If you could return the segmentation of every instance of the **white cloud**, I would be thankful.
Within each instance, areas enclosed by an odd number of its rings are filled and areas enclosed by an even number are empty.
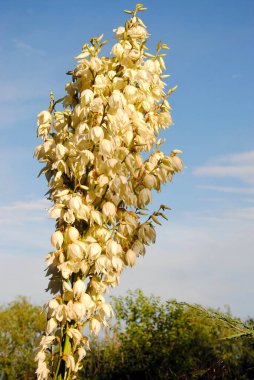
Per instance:
[[[44,55],[45,53],[43,50],[39,49],[33,47],[27,43],[19,39],[13,39],[13,41],[16,47],[17,48],[24,52],[25,55],[30,56],[35,54],[38,55]]]
[[[239,208],[229,211],[227,214],[227,216],[233,219],[240,220],[250,220],[254,221],[254,207],[241,207],[243,208]]]
[[[44,209],[44,208],[49,206],[49,202],[45,199],[37,199],[39,200],[23,201],[18,201],[11,203],[7,205],[0,206],[0,211],[16,211],[21,210],[26,211],[31,210],[35,211]]]
[[[250,203],[254,203],[254,198],[246,198],[242,200],[245,202]]]
[[[7,224],[16,225],[16,224],[20,225],[30,221],[45,221],[47,214],[46,210],[51,206],[47,200],[39,199],[40,200],[24,201],[19,201],[15,202],[5,205],[0,206],[0,225],[2,224],[6,225]]]
[[[246,194],[254,194],[254,188],[244,187],[237,187],[221,186],[203,185],[198,186],[198,188],[202,189],[213,190],[219,192],[227,193]]]
[[[229,162],[237,164],[250,165],[254,163],[254,151],[247,151],[249,152],[240,153],[236,154],[226,155],[222,157],[218,158],[219,162],[223,162],[225,163]]]
[[[227,155],[216,158],[212,160],[208,163],[202,166],[197,167],[194,171],[194,174],[198,176],[212,177],[229,178],[234,178],[246,183],[250,184],[254,184],[254,151],[250,151],[237,154]]]
[[[45,200],[38,200],[14,202],[9,204],[0,206],[0,249],[7,254],[15,254],[13,253],[22,254],[26,253],[37,254],[45,254],[50,248],[49,241],[51,233],[53,229],[53,220],[49,220],[47,210],[49,207],[49,203]]]

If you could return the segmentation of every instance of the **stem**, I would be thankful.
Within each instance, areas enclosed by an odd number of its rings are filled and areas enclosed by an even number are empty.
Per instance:
[[[62,351],[62,355],[59,356],[59,358],[57,368],[55,373],[54,380],[62,380],[66,379],[66,364],[65,359],[64,357],[70,353],[71,349],[71,345],[69,336],[65,332],[65,337],[64,341],[63,350],[59,350]]]

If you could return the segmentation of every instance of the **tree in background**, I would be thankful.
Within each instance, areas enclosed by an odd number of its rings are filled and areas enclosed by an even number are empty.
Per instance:
[[[16,379],[23,380],[31,380],[35,378],[34,373],[35,369],[34,356],[34,348],[38,343],[38,339],[45,328],[45,314],[41,312],[41,307],[32,305],[25,297],[20,297],[6,306],[0,307],[0,379],[7,380],[12,380]]]
[[[107,335],[91,339],[91,350],[84,359],[84,368],[80,373],[78,380],[144,380],[148,379],[169,380],[179,379],[228,380],[254,380],[254,340],[253,321],[244,322],[234,318],[228,313],[224,314],[214,310],[207,310],[199,306],[186,305],[172,301],[163,302],[157,297],[152,296],[147,297],[138,289],[124,297],[114,298],[113,305],[116,311],[116,318]],[[44,316],[41,312],[41,308],[30,303],[23,296],[5,306],[0,307],[0,380],[35,380],[35,363],[33,359],[33,348],[38,337],[44,328]]]
[[[170,301],[162,302],[159,297],[151,296],[146,298],[140,289],[130,293],[125,297],[114,298],[113,306],[116,313],[116,324],[112,329],[110,334],[101,342],[97,340],[91,345],[91,351],[86,358],[83,375],[79,379],[100,380],[136,380],[140,379],[151,380],[156,379],[161,380],[186,379],[224,379],[229,380],[254,379],[254,334],[252,320],[246,323],[234,318],[229,314],[223,314],[214,310],[207,310],[198,305],[193,306]]]
[[[98,56],[106,41],[102,41],[103,35],[91,39],[89,44],[85,44],[80,55],[76,57],[78,63],[74,70],[69,72],[72,79],[66,86],[67,95],[56,102],[52,93],[49,109],[38,114],[38,135],[44,142],[35,149],[35,156],[46,165],[40,172],[45,174],[49,187],[48,195],[53,204],[49,212],[52,218],[56,218],[56,232],[52,234],[51,243],[55,250],[47,255],[49,283],[48,290],[54,295],[47,305],[47,327],[36,354],[38,380],[54,379],[67,380],[75,378],[89,347],[89,339],[81,333],[87,325],[93,334],[98,334],[101,326],[107,326],[107,318],[113,315],[111,306],[105,301],[104,294],[108,288],[116,286],[125,267],[134,265],[138,256],[145,254],[145,246],[155,242],[155,224],[161,224],[159,218],[166,218],[163,211],[169,207],[163,205],[150,215],[145,211],[152,200],[152,190],[160,191],[162,184],[171,181],[174,174],[182,170],[182,163],[177,149],[166,155],[160,148],[164,141],[157,134],[172,124],[168,99],[174,88],[166,91],[163,80],[169,75],[163,75],[165,67],[163,50],[168,49],[168,45],[158,42],[155,55],[147,52],[148,31],[137,13],[146,9],[138,3],[134,11],[125,11],[131,17],[124,26],[114,30],[116,40],[110,57]],[[57,103],[62,103],[63,111],[56,110]]]

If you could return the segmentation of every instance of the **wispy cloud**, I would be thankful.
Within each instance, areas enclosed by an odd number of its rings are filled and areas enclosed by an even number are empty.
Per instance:
[[[243,208],[238,208],[230,211],[226,214],[233,219],[242,220],[250,220],[254,221],[254,207],[241,207]]]
[[[46,210],[51,205],[45,200],[38,199],[40,200],[23,201],[15,202],[5,205],[0,205],[0,249],[6,254],[10,253],[23,254],[33,254],[37,252],[46,252],[49,248],[49,236],[53,229],[53,220],[49,218]]]
[[[16,211],[20,210],[25,211],[35,211],[44,209],[49,206],[49,202],[48,201],[43,199],[38,199],[40,200],[24,201],[19,201],[8,204],[9,205],[0,206],[0,212],[5,211]]]
[[[22,201],[14,202],[9,204],[0,206],[0,225],[5,224],[3,225],[9,224],[13,225],[22,224],[33,221],[45,221],[47,216],[46,209],[50,207],[49,202],[39,199],[40,200],[26,201],[28,202]]]
[[[30,56],[35,54],[38,55],[44,55],[45,53],[43,50],[39,49],[33,47],[27,43],[21,40],[17,39],[13,39],[13,43],[15,44],[16,48],[21,50],[25,55]]]
[[[227,155],[215,158],[206,164],[198,167],[194,170],[194,174],[198,176],[212,177],[223,178],[234,178],[246,183],[250,184],[254,184],[254,151],[250,151],[237,154]]]
[[[242,187],[237,187],[221,186],[205,185],[201,185],[197,187],[201,189],[211,190],[219,192],[227,193],[244,194],[254,194],[254,188]]]

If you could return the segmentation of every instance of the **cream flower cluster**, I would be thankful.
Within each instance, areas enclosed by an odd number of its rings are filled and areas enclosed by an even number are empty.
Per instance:
[[[145,254],[145,247],[156,240],[155,224],[160,224],[159,217],[166,218],[162,211],[168,206],[162,205],[158,211],[146,217],[147,206],[152,202],[152,190],[160,191],[162,184],[172,180],[174,173],[182,170],[182,162],[178,155],[179,150],[174,150],[167,156],[159,149],[164,140],[158,138],[159,131],[168,127],[172,123],[168,98],[174,88],[165,93],[164,72],[165,67],[162,50],[168,46],[159,42],[155,56],[148,53],[146,45],[148,34],[146,28],[136,12],[145,8],[139,3],[134,11],[126,11],[132,15],[124,26],[114,30],[117,41],[112,48],[110,57],[99,56],[99,52],[106,41],[102,42],[102,36],[91,39],[91,43],[84,45],[74,70],[68,73],[73,79],[66,86],[66,96],[56,102],[52,94],[49,110],[42,111],[38,116],[38,135],[43,141],[35,150],[35,157],[45,164],[41,172],[45,174],[49,187],[49,198],[54,206],[48,212],[56,221],[56,229],[51,238],[53,249],[47,256],[49,282],[48,289],[54,297],[46,305],[48,320],[46,330],[38,348],[36,356],[38,363],[37,375],[39,380],[47,380],[53,373],[56,379],[60,373],[68,373],[69,378],[74,378],[89,347],[88,337],[81,334],[86,324],[93,334],[98,334],[101,326],[107,326],[107,319],[113,315],[112,307],[104,300],[106,289],[118,285],[122,269],[135,265],[137,257]],[[56,104],[62,102],[63,111],[56,111]]]

